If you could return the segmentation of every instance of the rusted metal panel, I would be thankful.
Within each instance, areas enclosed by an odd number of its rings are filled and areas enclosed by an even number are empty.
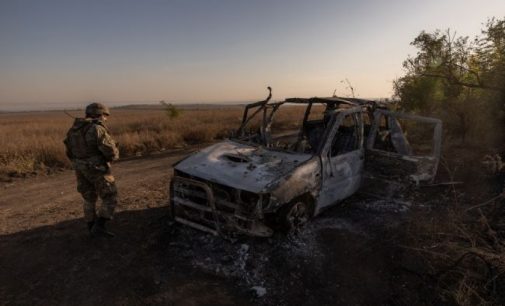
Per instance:
[[[204,149],[191,157],[179,163],[176,167],[176,169],[202,179],[239,189],[258,193],[264,191],[268,185],[288,174],[304,162],[310,159],[312,156],[308,154],[297,154],[268,150],[262,147],[256,147],[227,140]]]
[[[319,157],[315,157],[301,165],[295,169],[288,175],[281,178],[280,180],[269,186],[272,196],[276,203],[271,207],[269,207],[270,213],[283,204],[290,202],[294,198],[303,194],[309,194],[313,197],[316,197],[321,187],[321,166]]]
[[[363,168],[363,150],[361,149],[331,158],[323,158],[323,181],[321,191],[318,197],[315,212],[316,216],[325,208],[352,195],[361,187]]]

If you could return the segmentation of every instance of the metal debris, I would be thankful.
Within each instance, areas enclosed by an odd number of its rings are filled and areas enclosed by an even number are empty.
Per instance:
[[[266,295],[267,291],[264,287],[258,286],[254,286],[250,289],[254,291],[257,297],[264,297],[262,296]]]

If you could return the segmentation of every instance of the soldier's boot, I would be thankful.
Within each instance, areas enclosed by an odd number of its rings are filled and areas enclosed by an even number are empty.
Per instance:
[[[92,233],[92,229],[95,223],[94,221],[89,221],[91,222],[87,222],[87,227],[90,234]]]
[[[92,237],[105,237],[110,238],[115,237],[115,234],[111,232],[106,229],[105,224],[108,220],[108,219],[100,217],[101,218],[98,218],[94,224],[91,229],[91,233]]]

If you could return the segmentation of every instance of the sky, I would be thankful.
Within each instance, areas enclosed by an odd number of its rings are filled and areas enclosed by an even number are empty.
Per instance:
[[[254,101],[263,99],[267,94],[266,86],[272,86],[274,101],[289,97],[332,96],[334,89],[339,97],[352,95],[345,79],[352,85],[356,96],[366,98],[391,97],[392,81],[404,74],[402,62],[417,51],[410,44],[420,32],[451,28],[459,35],[475,37],[489,17],[505,18],[505,0],[415,0],[382,1],[366,0],[342,1],[314,0],[310,1],[292,0],[136,0],[0,0],[0,110],[18,110],[81,107],[94,100],[112,105],[156,102],[162,100],[174,103],[212,103]]]

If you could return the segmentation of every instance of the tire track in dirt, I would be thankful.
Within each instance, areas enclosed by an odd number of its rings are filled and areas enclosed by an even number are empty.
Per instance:
[[[76,189],[76,180],[72,170],[67,170],[54,175],[15,179],[11,183],[0,183],[0,234],[8,234],[38,226],[49,225],[68,220],[82,217],[81,198]],[[134,200],[138,196],[148,197],[152,191],[150,187],[162,185],[167,186],[172,173],[172,164],[194,150],[192,149],[161,153],[143,158],[137,158],[121,161],[113,165],[113,173],[116,177],[119,193],[119,204],[116,212],[132,209],[144,208],[157,204],[144,201]]]

